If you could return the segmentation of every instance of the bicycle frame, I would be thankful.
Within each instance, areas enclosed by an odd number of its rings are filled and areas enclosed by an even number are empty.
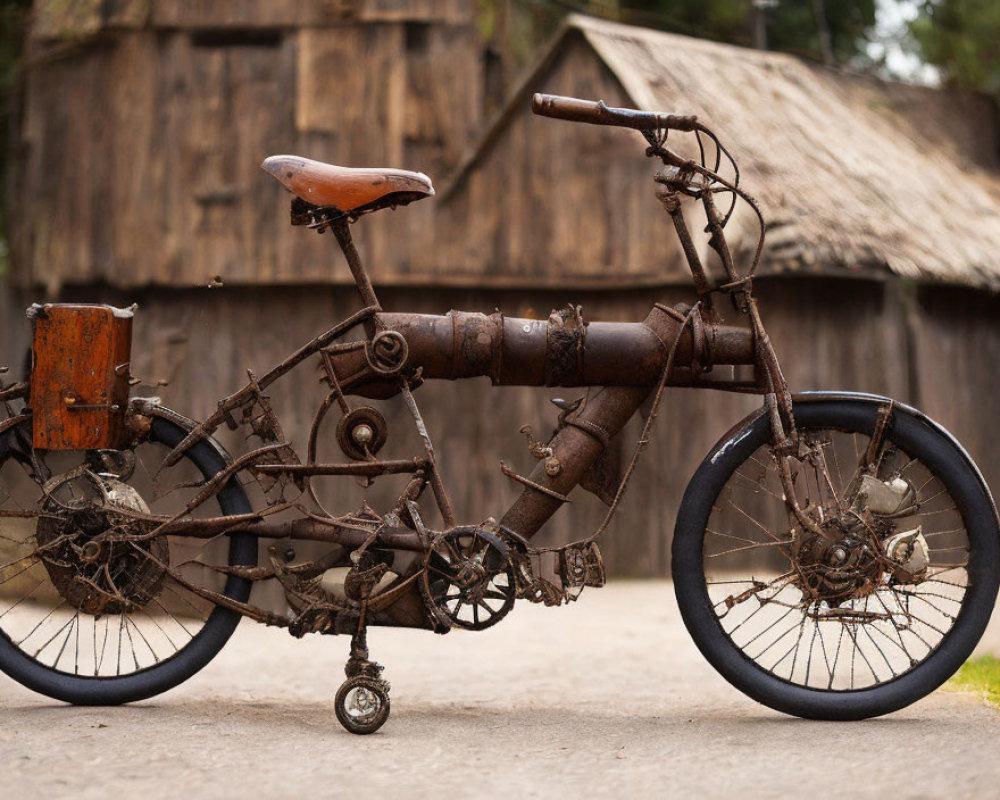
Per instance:
[[[245,471],[268,483],[267,490],[278,497],[268,509],[251,517],[184,520],[182,513],[146,534],[211,538],[223,533],[247,532],[261,538],[315,541],[362,549],[369,547],[427,553],[434,537],[424,528],[414,501],[430,486],[446,531],[458,524],[431,443],[412,392],[423,380],[451,380],[487,376],[496,385],[600,388],[572,407],[563,407],[554,436],[545,445],[527,438],[540,463],[526,477],[501,464],[504,474],[524,487],[520,495],[492,527],[509,541],[525,544],[566,501],[568,493],[581,482],[612,508],[600,531],[604,530],[621,497],[636,458],[624,478],[593,469],[607,446],[646,399],[670,385],[758,393],[767,397],[778,445],[786,446],[795,439],[787,391],[752,295],[752,269],[740,276],[725,241],[724,224],[710,191],[692,191],[692,176],[708,176],[752,203],[737,185],[664,149],[665,135],[647,133],[651,155],[673,165],[673,174],[657,173],[657,196],[669,214],[695,281],[700,301],[695,307],[655,304],[643,322],[585,322],[578,306],[553,311],[546,321],[456,311],[440,316],[383,311],[350,234],[351,219],[293,201],[293,223],[332,231],[348,264],[365,307],[301,347],[284,361],[219,402],[217,411],[194,429],[165,460],[169,466],[193,443],[212,434],[223,423],[234,429],[244,423],[266,443],[237,460],[195,499],[202,502],[237,472]],[[372,479],[385,474],[410,474],[411,480],[390,512],[376,519],[308,513],[293,521],[271,522],[266,518],[296,504],[284,499],[284,488],[293,484],[309,493],[321,508],[309,481],[317,477],[356,476]],[[314,417],[304,462],[285,442],[264,392],[284,375],[315,354],[320,354],[330,391]],[[348,397],[384,399],[401,394],[425,446],[421,457],[381,461],[365,444],[385,436],[374,409],[351,409]],[[693,245],[680,204],[683,193],[699,197],[705,206],[714,247],[725,269],[726,281],[712,285]],[[315,459],[320,424],[335,405],[346,420],[361,410],[360,425],[338,427],[338,440],[351,462],[321,463]],[[719,292],[728,293],[751,324],[745,327],[723,325],[712,299]],[[245,614],[275,624],[283,623],[261,609],[212,598]],[[281,568],[276,565],[243,573],[250,579],[280,577]],[[371,618],[372,623],[413,624],[409,610],[403,620],[390,614]],[[543,594],[551,604],[571,598],[547,585]],[[133,419],[150,409],[141,399],[132,406]],[[737,378],[739,368],[752,368],[750,378]],[[364,338],[339,341],[361,328]]]
[[[352,170],[313,162],[281,156],[264,163],[269,173],[297,184],[291,222],[333,234],[354,277],[363,308],[318,336],[229,396],[201,424],[182,418],[148,398],[94,404],[61,387],[53,404],[120,415],[127,444],[69,446],[84,463],[53,475],[29,440],[31,426],[45,426],[45,414],[16,413],[11,401],[30,399],[26,382],[0,390],[9,418],[0,424],[6,446],[41,491],[41,500],[10,515],[35,521],[32,550],[12,563],[40,561],[60,595],[78,611],[91,617],[143,611],[165,578],[220,608],[302,635],[310,632],[351,634],[351,652],[336,703],[338,718],[353,733],[372,733],[387,718],[389,686],[368,656],[368,625],[480,630],[500,622],[518,598],[553,606],[575,600],[584,588],[603,586],[606,578],[597,542],[620,507],[667,387],[708,388],[762,395],[764,408],[731,430],[705,461],[686,492],[674,545],[673,573],[686,622],[700,648],[708,640],[726,677],[733,645],[718,620],[747,600],[802,611],[799,640],[807,620],[842,625],[837,649],[846,629],[871,623],[890,623],[913,668],[896,616],[912,619],[908,604],[893,612],[879,593],[909,588],[969,564],[932,562],[932,552],[949,553],[965,544],[930,549],[927,538],[963,533],[961,526],[923,534],[921,524],[903,531],[897,519],[917,519],[919,493],[934,480],[941,451],[952,454],[946,470],[975,485],[954,495],[945,483],[922,501],[952,497],[953,506],[925,511],[925,515],[959,513],[959,501],[993,514],[971,533],[993,547],[995,508],[971,459],[943,432],[887,398],[852,399],[852,410],[802,405],[802,436],[798,435],[788,389],[753,296],[752,279],[762,252],[765,222],[754,200],[739,187],[739,169],[717,137],[694,118],[608,108],[600,103],[536,95],[535,113],[571,120],[636,128],[665,168],[655,174],[656,196],[669,216],[692,274],[698,300],[693,306],[655,304],[642,322],[586,322],[578,305],[555,310],[544,320],[459,311],[436,315],[384,311],[351,238],[350,225],[364,213],[434,193],[426,176],[402,171]],[[575,401],[552,400],[560,411],[552,437],[538,442],[527,425],[520,430],[538,464],[525,476],[500,461],[500,470],[522,490],[502,515],[461,522],[456,515],[414,393],[424,381],[479,378],[507,386],[583,387],[587,393]],[[316,355],[328,390],[312,420],[304,459],[289,443],[268,398],[272,385]],[[175,484],[195,494],[175,513],[154,514],[130,481],[145,440],[170,447],[147,494],[158,500],[157,476],[184,458],[198,464],[202,478]],[[356,477],[369,483],[386,474],[406,476],[405,486],[390,508],[337,515],[325,510],[313,482],[326,477]],[[766,582],[752,575],[708,611],[704,559],[755,548],[787,558],[780,575]],[[598,496],[609,508],[592,535],[555,547],[539,548],[530,541],[578,485]],[[731,475],[753,484],[778,511],[777,533],[757,522],[765,542],[710,529],[709,517],[727,503],[741,520],[756,520],[730,498],[719,501]],[[422,449],[412,458],[380,458],[389,433],[380,411],[353,399],[400,399],[412,418]],[[760,221],[760,236],[745,268],[738,268],[724,232],[738,201],[746,202]],[[233,536],[225,563],[204,563],[207,551],[172,567],[166,537],[210,541]],[[611,441],[646,402],[644,426],[623,472],[606,457]],[[683,198],[701,205],[717,266],[707,270],[689,231]],[[252,582],[277,581],[291,612],[283,615],[247,601]],[[233,458],[211,437],[221,427],[248,429],[260,445]],[[317,457],[321,429],[330,411],[340,414],[335,437],[346,459],[325,462]],[[302,196],[337,198],[359,187],[372,189],[352,212],[307,203]],[[671,129],[695,134],[700,157],[686,160],[665,146]],[[194,518],[193,511],[226,491],[241,501],[219,507],[229,515]],[[441,518],[440,528],[425,524],[419,502],[429,489]],[[254,512],[241,487],[249,477],[263,492],[267,503]],[[704,555],[705,533],[737,542],[721,553]],[[112,386],[129,379],[117,355],[105,364]],[[853,436],[854,450],[837,459],[831,432]],[[728,297],[744,325],[725,325],[718,302]],[[317,557],[297,558],[293,541],[327,545]],[[768,703],[797,713],[802,703],[788,701],[782,683]],[[926,459],[930,477],[916,485],[902,473]],[[205,588],[203,568],[227,577],[222,592]],[[271,541],[265,565],[251,558],[254,538]],[[752,481],[738,471],[751,458],[766,474]],[[917,451],[896,467],[896,440]],[[786,588],[802,594],[791,603],[776,599]],[[825,448],[833,455],[838,486],[833,485]],[[978,626],[990,610],[976,597]],[[62,307],[57,315],[72,322],[73,307]],[[893,696],[873,709],[900,707]],[[977,637],[962,634],[969,653]],[[88,685],[72,697],[94,697]],[[727,158],[733,177],[719,174]],[[768,473],[778,485],[763,491]],[[721,210],[716,195],[733,201]],[[964,592],[963,584],[935,581]],[[870,595],[884,607],[868,609]],[[870,713],[863,704],[847,714]]]
[[[656,175],[657,197],[670,217],[694,279],[699,303],[672,308],[656,303],[642,322],[588,322],[575,305],[553,311],[546,321],[458,311],[440,316],[383,311],[348,227],[354,218],[293,200],[292,222],[333,234],[346,259],[364,307],[304,345],[261,376],[248,371],[249,383],[229,396],[168,455],[163,466],[175,464],[187,449],[225,424],[232,429],[246,424],[264,445],[237,458],[173,518],[148,523],[138,540],[170,535],[209,540],[222,534],[248,533],[259,538],[324,542],[352,550],[378,548],[427,554],[436,535],[424,527],[415,502],[430,486],[446,532],[458,523],[412,390],[425,380],[456,380],[487,375],[494,385],[596,388],[575,404],[563,406],[554,436],[546,443],[535,442],[527,428],[530,450],[540,461],[527,477],[500,463],[504,474],[524,488],[500,519],[483,523],[506,541],[524,546],[566,501],[568,492],[581,483],[611,507],[596,535],[557,549],[561,554],[592,542],[607,526],[626,488],[664,388],[677,386],[764,394],[778,448],[796,446],[789,395],[752,295],[752,275],[760,255],[760,243],[749,270],[738,272],[723,231],[733,209],[721,216],[713,195],[723,190],[757,207],[740,188],[738,168],[714,135],[692,118],[644,114],[561,98],[536,96],[532,106],[537,113],[579,121],[639,128],[649,143],[647,153],[669,167]],[[285,496],[289,486],[306,493],[322,509],[310,482],[316,477],[355,476],[372,480],[386,474],[410,474],[410,481],[389,513],[336,515],[311,511]],[[275,382],[318,353],[330,391],[314,416],[304,461],[287,442],[265,393]],[[351,409],[348,397],[384,399],[401,395],[423,441],[423,454],[409,459],[381,460],[375,455],[385,436],[384,421],[374,409]],[[219,491],[237,472],[253,475],[269,497],[269,507],[251,515],[190,519],[189,512]],[[609,442],[651,395],[655,395],[647,426],[624,477],[597,464]],[[696,251],[681,207],[683,195],[700,199],[709,222],[710,242],[726,274],[722,281],[713,283]],[[701,164],[682,158],[664,147],[669,129],[703,132],[716,144],[716,169],[708,169],[700,137]],[[443,627],[432,615],[393,614],[390,607],[406,593],[417,594],[408,577],[377,604],[387,613],[370,615],[370,623]],[[337,440],[351,461],[324,464],[315,459],[320,425],[334,405],[343,414]],[[556,605],[576,595],[529,574],[521,594]],[[188,586],[214,602],[270,624],[289,625],[288,620],[261,609]],[[288,592],[297,592],[289,572],[273,559],[270,567],[226,570],[250,580],[279,579]],[[126,424],[131,431],[148,430],[156,401],[138,398],[130,403]],[[750,325],[725,326],[714,302],[718,293],[727,294]],[[736,176],[730,181],[717,174],[722,156],[729,157]],[[296,507],[302,512],[296,520],[273,522],[268,518]],[[28,388],[20,384],[3,392],[3,400],[26,396]],[[801,518],[789,483],[790,510]],[[360,412],[360,422],[343,425]],[[342,341],[360,331],[364,337]]]

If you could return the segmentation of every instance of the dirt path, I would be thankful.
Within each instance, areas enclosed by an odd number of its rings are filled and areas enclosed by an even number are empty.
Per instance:
[[[244,623],[220,657],[186,685],[151,701],[114,709],[71,708],[45,700],[0,675],[0,797],[140,798],[341,797],[374,790],[375,796],[434,797],[801,797],[806,794],[909,798],[991,796],[1000,780],[1000,716],[971,697],[940,692],[890,717],[859,723],[816,723],[785,717],[745,699],[712,671],[683,631],[669,583],[619,583],[588,593],[575,606],[555,610],[521,604],[503,624],[482,634],[455,633],[442,637],[420,632],[375,630],[369,637],[374,657],[386,665],[392,685],[393,716],[378,735],[354,738],[341,729],[332,712],[332,695],[341,681],[347,638],[293,640],[282,632]],[[983,648],[1000,654],[1000,614],[996,614]]]

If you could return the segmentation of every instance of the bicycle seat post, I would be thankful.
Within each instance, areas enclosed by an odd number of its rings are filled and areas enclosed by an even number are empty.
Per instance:
[[[353,242],[347,217],[343,216],[332,222],[331,228],[345,257],[365,307],[375,307],[380,312],[381,308],[372,284],[362,263],[360,256]],[[367,334],[372,337],[375,332],[375,317],[370,317],[363,322]]]

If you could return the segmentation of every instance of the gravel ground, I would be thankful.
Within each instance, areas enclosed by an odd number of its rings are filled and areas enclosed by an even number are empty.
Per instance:
[[[369,643],[392,685],[392,716],[379,734],[357,738],[342,731],[331,708],[347,651],[347,637],[294,640],[285,633],[244,622],[215,662],[186,684],[155,699],[120,708],[73,708],[39,697],[0,675],[0,796],[32,798],[321,797],[371,791],[409,797],[801,797],[806,794],[909,798],[995,796],[1000,780],[1000,715],[972,696],[941,691],[894,715],[859,723],[821,723],[788,718],[756,704],[729,687],[702,658],[682,627],[670,584],[663,582],[618,582],[600,590],[588,590],[577,604],[560,610],[520,604],[503,624],[489,631],[438,636],[424,632],[374,629]],[[1000,654],[1000,613],[996,613],[980,651]]]

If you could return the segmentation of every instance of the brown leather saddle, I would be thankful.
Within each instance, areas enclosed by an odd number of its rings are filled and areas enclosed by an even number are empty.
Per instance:
[[[341,167],[293,155],[277,155],[266,158],[261,167],[305,203],[319,208],[330,209],[352,217],[390,206],[404,205],[435,194],[430,178],[422,173],[394,169]]]

